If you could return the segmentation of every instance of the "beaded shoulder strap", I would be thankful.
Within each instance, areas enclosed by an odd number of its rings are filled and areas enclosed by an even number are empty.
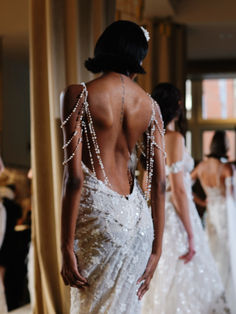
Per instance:
[[[161,151],[163,155],[163,158],[166,158],[166,155],[164,141],[164,136],[165,132],[164,125],[162,117],[159,106],[153,98],[148,94],[151,100],[152,108],[152,112],[150,121],[149,126],[146,132],[145,131],[146,139],[146,144],[145,146],[142,142],[137,144],[138,148],[143,156],[145,157],[146,161],[146,169],[147,173],[145,185],[145,196],[148,202],[150,200],[151,192],[151,188],[153,172],[153,168],[155,152],[155,148]],[[160,136],[161,134],[162,143],[156,143],[155,136],[155,132],[159,132]],[[156,119],[157,114],[158,114],[160,122]]]
[[[87,146],[91,164],[93,174],[96,176],[96,173],[94,163],[93,155],[92,151],[94,151],[97,160],[102,172],[104,179],[104,183],[109,186],[111,186],[107,176],[105,172],[104,166],[101,158],[100,149],[97,140],[96,132],[95,131],[92,117],[90,112],[88,100],[88,92],[86,86],[84,82],[82,82],[83,89],[80,95],[76,99],[75,105],[73,107],[71,112],[66,119],[62,122],[61,127],[62,128],[67,124],[74,114],[76,115],[76,125],[71,137],[62,147],[64,149],[69,145],[70,145],[73,139],[78,133],[78,128],[81,127],[81,133],[74,150],[72,154],[68,158],[63,161],[63,165],[67,164],[74,157],[77,150],[79,146],[83,139],[83,134],[86,141]],[[89,136],[91,137],[92,143],[90,143]]]
[[[63,145],[62,149],[65,150],[71,143],[74,138],[78,133],[78,129],[81,125],[84,113],[84,108],[82,100],[82,98],[86,98],[86,88],[85,83],[82,82],[81,84],[83,88],[82,92],[76,98],[75,104],[74,105],[70,113],[66,118],[61,124],[61,128],[65,127],[65,126],[71,119],[75,114],[76,116],[76,122],[75,129],[70,137],[67,142]],[[63,165],[65,165],[74,157],[77,150],[78,150],[79,146],[82,141],[83,130],[81,128],[81,132],[80,137],[79,137],[74,150],[70,156],[66,159],[63,161]]]

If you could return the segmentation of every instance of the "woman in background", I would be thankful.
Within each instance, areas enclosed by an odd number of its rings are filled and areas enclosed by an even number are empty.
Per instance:
[[[224,299],[224,290],[212,256],[209,249],[199,216],[192,198],[191,181],[190,172],[192,171],[194,164],[192,157],[188,154],[184,144],[184,138],[180,132],[175,131],[175,122],[177,122],[182,112],[181,96],[179,90],[169,83],[162,83],[155,88],[152,95],[160,107],[166,129],[165,139],[167,156],[166,175],[167,184],[166,189],[165,218],[165,225],[163,239],[162,254],[156,271],[150,285],[150,291],[144,296],[143,310],[142,314],[185,314],[189,313],[194,314],[211,314],[215,313],[222,314],[228,312]]]
[[[236,299],[235,301],[236,292],[233,279],[233,267],[236,268],[236,264],[232,265],[230,255],[233,249],[230,245],[229,223],[230,223],[228,215],[230,214],[230,210],[236,211],[236,203],[233,199],[233,170],[232,165],[225,162],[229,159],[227,155],[229,148],[229,141],[225,131],[219,131],[221,130],[215,132],[210,145],[210,152],[205,160],[198,164],[191,175],[193,180],[199,179],[207,197],[207,202],[206,231],[210,247],[215,260],[225,288],[226,297],[232,313],[236,313]],[[235,221],[234,226],[235,228],[236,223]]]

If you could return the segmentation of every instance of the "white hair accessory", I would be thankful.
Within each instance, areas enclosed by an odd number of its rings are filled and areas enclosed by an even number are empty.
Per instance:
[[[150,39],[150,36],[148,30],[147,32],[147,28],[146,30],[143,26],[140,26],[142,30],[147,41],[147,43]]]

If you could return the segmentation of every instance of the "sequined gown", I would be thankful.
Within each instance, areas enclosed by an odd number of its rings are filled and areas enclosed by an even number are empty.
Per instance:
[[[226,294],[226,298],[229,304],[231,310],[231,314],[236,314],[236,292],[233,279],[233,271],[235,271],[236,265],[232,264],[231,259],[231,251],[234,249],[230,247],[229,230],[229,223],[230,223],[228,215],[231,209],[235,212],[236,210],[236,202],[233,198],[231,193],[227,195],[223,189],[219,186],[213,187],[203,186],[207,196],[207,207],[206,226],[206,230],[207,236],[211,251],[216,262],[225,290]],[[231,176],[226,179],[226,190],[231,188],[232,180]],[[236,220],[234,223],[234,229],[236,224]],[[235,220],[235,213],[234,218]]]
[[[163,240],[163,247],[162,254],[157,269],[151,282],[150,289],[144,297],[142,311],[143,314],[185,314],[189,313],[194,314],[211,314],[215,313],[219,314],[228,313],[224,298],[224,290],[212,256],[196,209],[192,197],[190,172],[194,165],[193,160],[189,154],[185,151],[183,159],[171,165],[170,167],[166,166],[167,184],[166,200],[165,211],[166,219]],[[171,172],[176,173],[184,171],[184,182],[187,194],[189,205],[189,212],[193,231],[196,254],[190,262],[186,264],[178,258],[187,252],[188,247],[187,235],[183,225],[175,210],[171,197],[170,184],[168,176]]]
[[[71,314],[100,314],[104,313],[111,314],[138,314],[141,310],[141,304],[136,294],[139,287],[136,283],[145,270],[151,252],[153,237],[153,224],[149,207],[135,178],[131,195],[123,196],[116,192],[110,187],[100,155],[92,120],[87,99],[88,93],[85,84],[83,84],[83,91],[80,98],[84,97],[81,109],[81,114],[79,120],[83,135],[83,145],[87,145],[88,151],[94,150],[99,164],[104,175],[104,181],[97,179],[95,169],[90,171],[82,161],[82,167],[84,175],[84,179],[76,226],[74,245],[74,252],[78,258],[80,271],[88,280],[89,286],[84,289],[71,288]],[[90,153],[90,163],[94,169],[94,159]],[[64,163],[68,162],[74,156],[67,158]],[[154,118],[149,122],[153,124]],[[66,123],[67,119],[62,125]]]

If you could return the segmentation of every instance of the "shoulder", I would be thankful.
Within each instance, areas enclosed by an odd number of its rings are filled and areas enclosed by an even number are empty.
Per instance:
[[[202,161],[198,163],[195,167],[193,171],[193,173],[198,173],[196,174],[200,176],[199,177],[201,176],[202,172],[206,172],[203,170],[208,168],[207,164],[208,166],[208,161],[206,160],[202,160]]]
[[[170,146],[170,147],[175,149],[177,147],[183,147],[184,143],[184,139],[181,133],[180,133],[176,131],[167,131],[165,137],[166,145]]]
[[[165,136],[165,144],[167,156],[167,164],[170,165],[175,162],[180,161],[183,159],[184,147],[184,139],[182,135],[178,132],[174,131],[168,131],[166,135]]]
[[[62,98],[74,99],[79,95],[80,95],[84,88],[83,84],[82,83],[80,84],[75,84],[67,86],[61,93],[60,96]]]
[[[227,163],[223,165],[222,171],[222,175],[225,177],[231,177],[233,174],[233,168],[231,164],[229,163]]]
[[[65,112],[66,113],[72,110],[73,107],[77,98],[79,97],[84,89],[84,86],[81,84],[74,84],[68,86],[61,92],[60,97],[60,102],[61,116],[63,116]]]

